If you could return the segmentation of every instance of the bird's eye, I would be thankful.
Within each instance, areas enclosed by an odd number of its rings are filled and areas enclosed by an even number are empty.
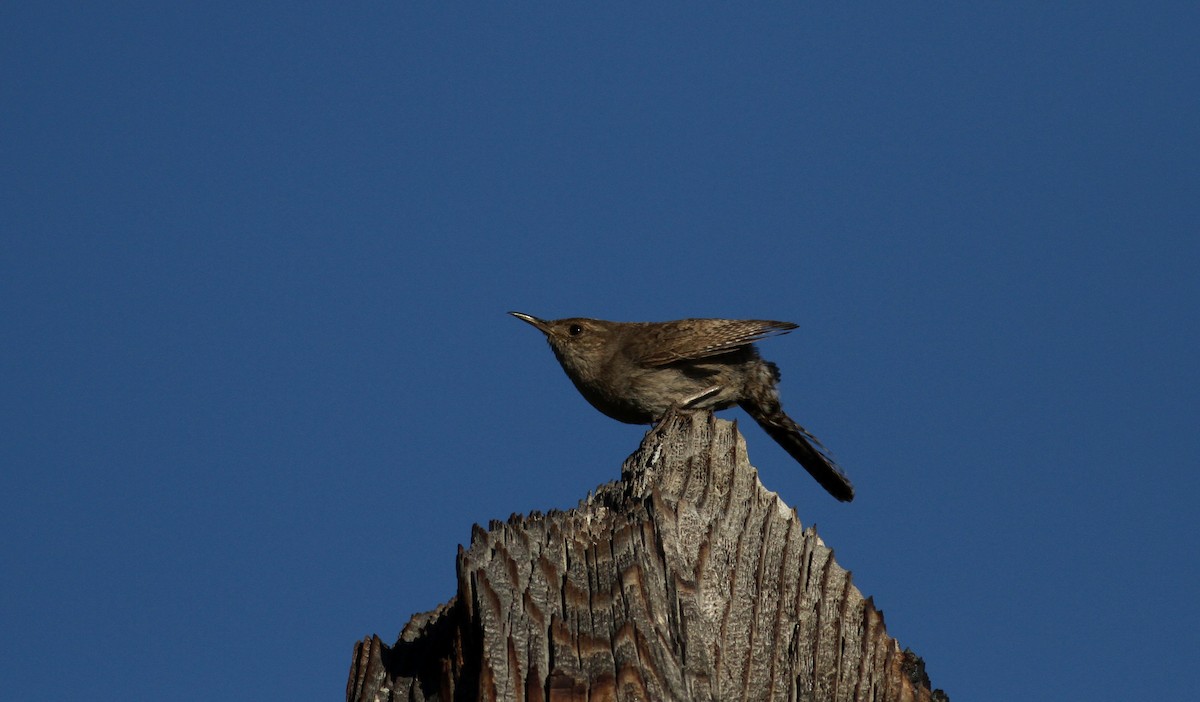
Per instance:
[[[583,328],[577,324],[573,324],[569,327],[568,331],[571,336],[578,336],[583,332]]]

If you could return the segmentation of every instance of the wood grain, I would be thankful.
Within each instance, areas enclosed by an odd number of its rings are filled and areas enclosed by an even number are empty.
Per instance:
[[[373,635],[356,644],[347,689],[348,701],[493,700],[583,701],[616,700],[799,700],[946,701],[942,691],[931,691],[922,661],[887,636],[882,615],[857,589],[813,529],[803,527],[795,512],[760,484],[735,424],[696,412],[667,414],[623,466],[621,480],[601,486],[574,510],[514,517],[473,531],[470,548],[458,550],[458,593],[442,608],[413,617],[391,647]]]

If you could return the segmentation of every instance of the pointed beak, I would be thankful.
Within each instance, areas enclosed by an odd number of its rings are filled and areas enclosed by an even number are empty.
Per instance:
[[[517,312],[509,312],[509,314],[519,319],[528,323],[541,331],[545,334],[549,334],[548,328],[545,321],[528,314]]]

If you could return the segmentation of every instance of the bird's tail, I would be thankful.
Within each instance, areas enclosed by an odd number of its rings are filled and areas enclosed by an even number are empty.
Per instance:
[[[739,404],[773,439],[811,474],[813,478],[835,498],[844,502],[853,501],[855,491],[850,481],[823,448],[817,439],[784,413],[778,402],[772,398],[765,402],[743,401]]]

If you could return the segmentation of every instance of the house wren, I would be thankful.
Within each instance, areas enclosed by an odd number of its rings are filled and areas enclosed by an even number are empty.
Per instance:
[[[776,365],[761,358],[753,342],[790,331],[798,325],[786,322],[757,320],[691,319],[654,323],[623,323],[584,318],[544,320],[522,313],[509,313],[542,331],[565,372],[584,397],[601,412],[624,423],[651,424],[672,408],[721,410],[738,404],[836,499],[849,502],[854,497],[853,486],[815,438],[783,412],[776,386],[781,376]]]

